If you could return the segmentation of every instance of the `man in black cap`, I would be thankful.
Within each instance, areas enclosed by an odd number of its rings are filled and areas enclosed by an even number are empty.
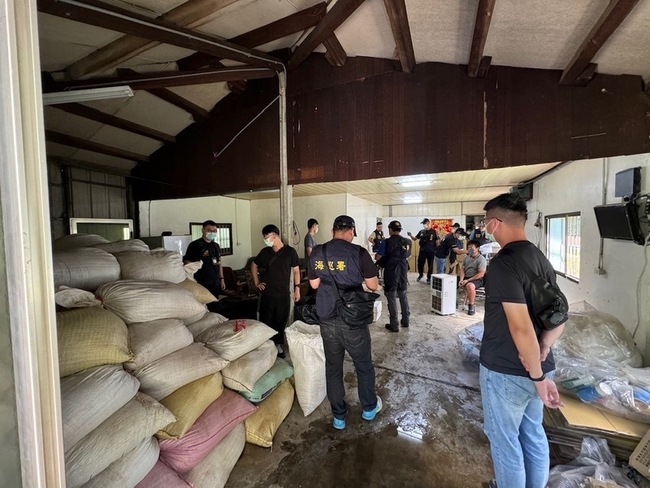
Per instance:
[[[378,288],[377,269],[366,249],[351,242],[356,235],[356,226],[354,220],[345,214],[335,218],[333,226],[333,239],[325,244],[316,247],[309,258],[308,275],[311,287],[318,290],[316,297],[316,310],[321,322],[320,327],[325,353],[327,394],[334,417],[333,425],[337,430],[345,429],[348,406],[345,400],[345,388],[343,380],[343,363],[346,350],[353,360],[357,376],[359,398],[363,409],[362,418],[370,422],[382,408],[382,401],[375,391],[375,369],[372,361],[370,333],[367,326],[357,327],[349,327],[338,314],[337,303],[340,299],[338,290],[361,290],[364,283],[371,292]]]
[[[424,228],[418,232],[415,237],[409,232],[406,234],[414,241],[419,240],[419,250],[417,266],[418,266],[418,276],[417,281],[420,281],[423,277],[425,260],[427,263],[428,268],[427,273],[427,284],[429,284],[433,270],[434,253],[436,248],[440,245],[440,239],[436,231],[432,227],[429,219],[425,218],[421,223]]]
[[[381,246],[375,257],[378,265],[384,268],[384,289],[388,304],[390,323],[385,325],[386,329],[392,332],[399,332],[398,322],[397,303],[398,296],[402,316],[401,323],[402,327],[409,327],[409,320],[410,312],[407,294],[407,287],[408,259],[411,254],[411,241],[399,235],[402,229],[400,221],[391,221],[388,226],[390,236]]]

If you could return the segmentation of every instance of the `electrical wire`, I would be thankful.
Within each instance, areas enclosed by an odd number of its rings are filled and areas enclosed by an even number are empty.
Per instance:
[[[637,319],[635,328],[632,335],[633,339],[635,337],[640,325],[641,307],[641,301],[639,295],[641,287],[641,282],[645,272],[648,262],[647,252],[647,248],[650,244],[650,233],[648,233],[644,245],[644,262],[637,284],[636,296],[637,302]]]
[[[292,231],[293,237],[293,238],[292,242],[294,246],[297,246],[300,242],[300,232],[298,227],[295,221],[292,221],[292,225],[293,233]]]

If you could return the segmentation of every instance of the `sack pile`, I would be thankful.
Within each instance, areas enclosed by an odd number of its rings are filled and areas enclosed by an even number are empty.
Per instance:
[[[182,285],[186,278],[175,271],[183,268],[179,258],[141,249],[139,242],[101,243],[107,250],[82,246],[64,251],[73,263],[76,255],[99,256],[103,259],[87,259],[78,269],[84,286],[94,292],[96,299],[79,289],[61,288],[57,303],[68,310],[57,313],[67,486],[116,487],[223,487],[247,442],[269,447],[278,428],[293,406],[294,391],[289,380],[294,371],[287,362],[277,358],[276,348],[270,339],[276,332],[261,322],[250,320],[228,320],[219,314],[207,312],[199,289],[189,290]],[[101,270],[102,260],[118,265],[109,276]],[[125,279],[124,263],[134,267],[125,273],[130,279]]]

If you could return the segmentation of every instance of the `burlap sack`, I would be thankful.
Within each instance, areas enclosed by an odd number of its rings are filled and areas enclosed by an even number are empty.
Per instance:
[[[151,471],[158,460],[160,452],[158,442],[153,436],[144,440],[140,445],[111,464],[104,470],[93,478],[87,483],[83,485],[83,488],[125,488],[132,487],[144,479],[147,474]]]
[[[267,340],[260,346],[252,351],[229,363],[222,371],[224,385],[236,391],[252,391],[256,383],[273,365],[277,356],[277,350],[272,340]]]
[[[188,346],[193,343],[193,337],[183,322],[177,319],[163,319],[155,321],[131,324],[128,328],[130,346],[134,355],[133,359],[124,364],[125,369],[131,371],[142,367],[169,354]]]
[[[182,320],[185,324],[194,323],[205,315],[207,308],[201,304],[188,292],[175,284],[163,281],[150,281],[122,280],[102,285],[96,290],[95,294],[103,303],[105,308],[113,312],[120,317],[128,324],[174,318]]]
[[[223,323],[228,321],[228,319],[222,315],[212,312],[207,312],[202,318],[195,322],[187,325],[188,330],[190,331],[195,338],[200,334],[211,327],[218,324]]]
[[[159,438],[171,438],[175,439],[182,438],[204,411],[222,394],[224,389],[221,372],[216,373],[205,377],[192,382],[180,388],[168,396],[162,399],[161,403],[173,413],[177,420],[155,434]]]
[[[63,236],[53,241],[52,247],[54,251],[68,250],[83,247],[92,247],[99,244],[105,244],[111,242],[101,236],[93,234],[78,233]]]
[[[101,301],[98,300],[92,292],[60,285],[55,293],[55,300],[56,304],[62,307],[70,309],[73,308],[83,308],[93,306],[101,306]]]
[[[62,285],[89,291],[93,291],[102,284],[118,280],[120,276],[120,265],[113,255],[100,249],[92,248],[78,248],[69,250],[55,251],[53,255],[53,271],[55,288]]]
[[[294,389],[289,381],[285,381],[267,398],[259,404],[256,412],[244,421],[246,430],[246,441],[252,444],[258,445],[262,447],[271,447],[275,435],[279,427],[292,408],[294,396]]]
[[[134,397],[138,390],[139,384],[138,380],[124,370],[121,365],[111,365],[88,369],[61,379],[61,404],[63,427],[63,438],[64,450],[67,451]]]
[[[191,293],[199,303],[206,304],[214,302],[218,300],[209,290],[195,281],[194,281],[187,278],[178,284],[183,288]]]
[[[59,356],[59,372],[61,377],[76,373],[85,369],[103,365],[123,363],[133,358],[128,346],[128,330],[123,321],[113,313],[100,307],[90,307],[56,313]]]
[[[199,343],[194,343],[189,346],[161,358],[133,372],[135,376],[140,382],[140,390],[146,393],[157,400],[161,400],[180,388],[196,380],[215,373],[223,369],[229,362]]]
[[[223,488],[225,485],[236,463],[244,450],[245,444],[245,434],[243,425],[239,424],[234,428],[232,432],[225,437],[208,455],[203,461],[189,472],[185,477],[186,481],[195,488]]]
[[[195,341],[205,343],[207,347],[211,349],[224,358],[232,361],[255,349],[272,337],[278,333],[263,323],[256,320],[246,319],[232,320],[219,324],[208,329],[195,337]]]
[[[121,268],[121,276],[123,280],[160,281],[166,281],[174,283],[180,283],[186,279],[186,275],[183,268],[182,257],[178,252],[166,250],[157,250],[148,252],[136,251],[128,251],[115,254]]]
[[[65,456],[65,464],[67,483],[67,488],[77,488],[87,482],[125,454],[134,449],[160,429],[174,420],[173,414],[159,403],[150,397],[142,393],[137,393],[135,397],[85,437],[67,452]]]
[[[108,243],[104,244],[97,244],[91,247],[98,248],[110,253],[113,254],[130,251],[134,251],[149,252],[149,246],[140,239],[131,239],[129,240],[122,240]]]

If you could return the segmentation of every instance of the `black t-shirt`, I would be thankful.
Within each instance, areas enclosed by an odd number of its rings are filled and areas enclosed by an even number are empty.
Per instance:
[[[411,255],[411,240],[398,235],[393,235],[386,240],[382,249],[378,252],[382,255],[377,264],[385,269],[384,274],[384,286],[386,291],[392,291],[395,289],[401,290],[406,289],[407,283],[408,263],[408,259]]]
[[[439,258],[447,258],[449,255],[452,249],[457,247],[457,240],[454,234],[450,233],[445,237],[440,245],[436,248],[435,252],[435,256]]]
[[[200,284],[207,286],[218,286],[220,283],[219,273],[220,261],[220,249],[218,244],[214,241],[206,242],[203,238],[199,238],[188,245],[183,261],[196,262],[200,261],[203,263],[201,268],[194,275],[194,279]]]
[[[435,251],[439,237],[436,231],[432,229],[427,230],[423,229],[418,232],[415,238],[419,240],[420,252],[431,253]]]
[[[319,245],[313,251],[308,263],[308,277],[313,280],[320,277],[321,281],[316,297],[316,307],[318,315],[322,320],[329,320],[337,317],[336,305],[339,295],[331,280],[334,279],[341,291],[349,289],[362,289],[362,284],[366,278],[372,278],[378,275],[377,268],[369,254],[364,248],[341,239],[334,239],[326,243],[326,250],[330,273],[323,257],[323,246]]]
[[[254,261],[258,267],[260,275],[260,280],[266,284],[265,288],[261,293],[264,295],[274,297],[285,297],[290,293],[289,284],[292,268],[299,266],[299,260],[298,255],[294,248],[285,245],[276,253],[272,247],[266,247],[259,252]]]
[[[485,327],[480,354],[480,361],[482,365],[491,370],[501,373],[519,376],[529,376],[520,360],[518,351],[510,333],[507,320],[502,303],[527,303],[527,292],[530,281],[525,271],[518,265],[516,260],[524,260],[534,272],[551,283],[556,284],[555,273],[550,263],[539,249],[529,241],[516,241],[506,245],[503,249],[510,249],[513,255],[507,256],[500,253],[491,259],[489,266],[489,278],[486,282],[485,316],[484,321]],[[555,368],[552,351],[542,365],[543,372],[547,373]],[[543,330],[533,321],[538,340]]]

